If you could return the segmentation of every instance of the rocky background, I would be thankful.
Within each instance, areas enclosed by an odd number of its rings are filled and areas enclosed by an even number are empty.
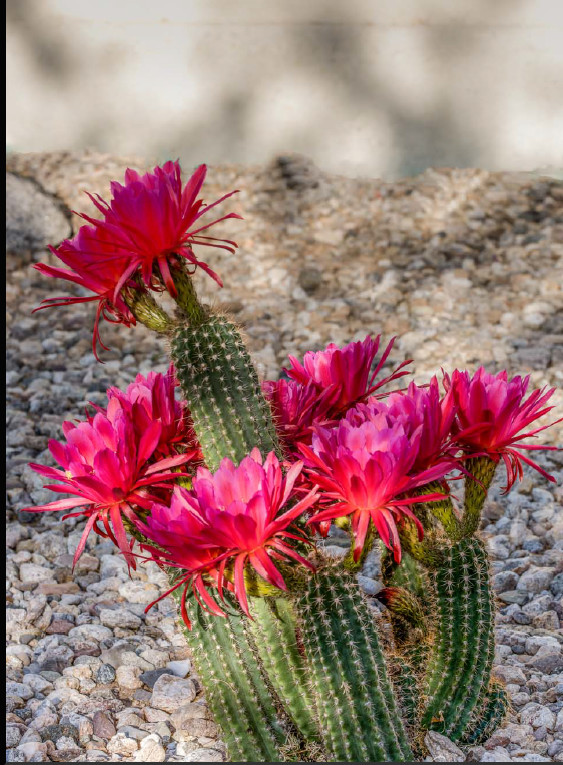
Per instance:
[[[91,347],[94,308],[83,305],[31,314],[43,298],[73,293],[73,286],[44,278],[29,266],[52,258],[45,248],[70,235],[80,222],[69,210],[91,211],[84,189],[107,196],[110,179],[121,179],[126,166],[148,169],[148,161],[91,154],[9,155],[7,163],[7,672],[7,761],[222,761],[226,751],[210,718],[169,598],[145,615],[144,607],[159,594],[164,583],[156,567],[141,567],[130,580],[124,563],[111,544],[92,536],[73,576],[70,566],[82,524],[71,519],[63,523],[54,515],[17,514],[18,508],[55,499],[27,464],[31,460],[50,464],[47,439],[61,437],[61,421],[81,416],[88,401],[103,404],[107,386],[126,386],[138,372],[163,371],[167,365],[164,343],[144,329],[102,326],[102,338],[110,348],[96,364]],[[530,374],[532,387],[556,386],[557,417],[562,415],[563,393],[563,184],[555,180],[472,170],[431,170],[415,178],[393,183],[326,176],[301,157],[280,157],[268,167],[211,167],[205,190],[208,203],[232,188],[241,189],[225,206],[245,216],[243,221],[229,221],[221,233],[239,242],[238,254],[204,253],[226,283],[220,292],[208,278],[197,278],[204,298],[229,310],[245,328],[249,344],[262,376],[276,377],[287,356],[377,333],[398,337],[389,363],[411,358],[416,381],[425,382],[441,368],[476,367]],[[434,761],[563,761],[563,512],[563,451],[542,452],[537,460],[558,479],[555,485],[528,469],[523,482],[504,497],[500,474],[486,504],[483,533],[489,544],[498,603],[496,674],[505,680],[513,704],[508,720],[484,746],[462,751],[436,735],[429,743]],[[378,591],[378,558],[369,557],[360,580],[369,595]],[[542,442],[561,446],[563,430],[560,424],[540,435]],[[341,554],[337,538],[331,540],[333,554]]]

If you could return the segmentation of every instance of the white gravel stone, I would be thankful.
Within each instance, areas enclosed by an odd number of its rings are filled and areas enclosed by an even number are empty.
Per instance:
[[[182,679],[172,675],[164,674],[158,678],[154,686],[150,704],[152,707],[169,712],[173,712],[180,706],[189,702],[193,701],[196,695],[196,689],[194,683],[189,679]]]

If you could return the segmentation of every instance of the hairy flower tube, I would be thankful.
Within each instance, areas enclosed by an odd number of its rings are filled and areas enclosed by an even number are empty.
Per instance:
[[[279,461],[272,451],[264,460],[256,448],[237,467],[226,457],[214,474],[205,468],[199,468],[191,491],[176,486],[169,507],[158,503],[152,505],[150,514],[144,522],[136,520],[138,530],[158,546],[142,545],[157,563],[183,570],[177,581],[166,595],[183,585],[182,616],[189,627],[185,604],[187,592],[191,588],[198,602],[216,615],[225,615],[206,589],[206,581],[212,580],[222,598],[224,587],[232,589],[244,613],[249,614],[244,572],[247,564],[268,583],[281,590],[287,590],[286,582],[273,561],[291,560],[313,569],[312,564],[291,546],[291,540],[307,542],[306,538],[291,529],[292,523],[315,502],[316,488],[280,514],[293,497],[294,484],[302,468],[302,463],[295,462],[284,477]]]
[[[397,562],[401,561],[401,549],[397,523],[406,516],[414,520],[421,540],[424,528],[409,506],[418,503],[444,499],[444,495],[439,493],[407,496],[415,489],[429,482],[442,479],[451,468],[450,461],[442,461],[419,472],[413,472],[423,438],[423,424],[411,430],[398,420],[394,419],[386,404],[372,401],[354,408],[333,428],[314,427],[311,445],[299,444],[310,479],[320,487],[323,498],[332,500],[334,504],[311,517],[308,523],[317,523],[350,515],[354,537],[353,559],[358,560],[362,552],[371,521],[385,545],[392,551]]]
[[[129,263],[122,277],[123,283],[138,270],[146,288],[158,288],[154,274],[158,275],[173,298],[177,294],[170,268],[182,258],[195,267],[200,267],[222,286],[219,276],[204,262],[199,260],[193,252],[193,245],[213,246],[235,252],[236,243],[208,236],[202,233],[221,221],[231,218],[241,218],[238,214],[230,213],[201,225],[197,224],[201,217],[237,191],[228,193],[207,206],[198,196],[206,176],[206,165],[199,166],[183,187],[181,179],[180,163],[169,161],[142,176],[131,168],[126,171],[124,184],[111,182],[112,197],[109,203],[100,197],[89,194],[91,200],[104,217],[101,221],[84,214],[80,216],[93,225],[100,234],[109,238],[121,249],[129,254]]]
[[[526,444],[521,441],[534,436],[554,423],[530,430],[529,425],[551,411],[554,406],[546,406],[556,389],[535,389],[526,397],[530,377],[515,376],[509,381],[507,371],[502,371],[495,375],[489,374],[481,366],[472,377],[467,371],[455,370],[451,376],[444,374],[444,386],[456,406],[456,413],[452,428],[454,439],[468,456],[486,456],[498,463],[502,457],[507,471],[506,492],[523,473],[522,462],[528,464],[553,483],[554,478],[519,450],[557,450],[555,446]]]
[[[53,439],[49,443],[49,450],[62,469],[30,463],[31,467],[40,474],[59,483],[47,485],[46,489],[73,496],[44,505],[25,508],[29,512],[57,511],[83,507],[79,511],[68,514],[62,518],[86,516],[88,520],[74,556],[74,565],[84,550],[87,538],[91,530],[108,537],[117,545],[131,566],[135,567],[130,543],[127,538],[122,515],[133,522],[136,518],[135,507],[148,510],[154,501],[162,501],[162,490],[170,494],[171,488],[168,482],[178,478],[178,473],[170,471],[193,458],[193,451],[153,461],[154,454],[161,440],[162,423],[153,420],[140,435],[129,414],[117,397],[111,397],[106,412],[98,412],[87,420],[76,424],[69,422],[62,423],[66,445]]]
[[[99,331],[99,322],[102,317],[112,323],[121,323],[128,326],[136,324],[135,318],[126,304],[120,291],[128,280],[123,281],[123,274],[128,271],[129,255],[117,246],[104,231],[99,231],[90,226],[82,226],[74,238],[63,241],[57,249],[49,246],[50,251],[67,265],[67,269],[40,263],[33,266],[44,275],[73,282],[93,292],[92,296],[81,297],[71,296],[45,299],[35,311],[50,307],[59,307],[73,304],[99,301],[98,305],[93,334],[93,352],[98,361],[97,345],[107,350],[101,339]]]
[[[161,426],[160,438],[153,455],[154,459],[184,452],[188,449],[192,451],[197,448],[197,442],[187,405],[184,401],[176,400],[175,391],[178,385],[172,363],[165,374],[150,371],[146,378],[141,374],[137,375],[134,382],[129,385],[125,391],[112,387],[107,390],[108,399],[117,398],[128,413],[136,431],[138,439],[149,428],[152,422],[159,422]],[[190,462],[196,461],[194,456]]]

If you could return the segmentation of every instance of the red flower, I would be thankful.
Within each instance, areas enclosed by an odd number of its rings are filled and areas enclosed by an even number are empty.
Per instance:
[[[178,258],[184,258],[194,266],[199,266],[222,286],[222,282],[207,264],[197,258],[192,250],[193,245],[214,246],[234,252],[237,244],[229,240],[216,239],[201,233],[222,220],[242,217],[238,214],[230,213],[203,225],[196,225],[197,221],[211,209],[236,192],[230,192],[211,204],[205,205],[203,200],[196,198],[203,184],[207,170],[205,165],[199,166],[183,188],[179,162],[167,162],[142,176],[130,168],[125,172],[125,185],[113,181],[111,185],[112,198],[109,204],[100,197],[89,194],[90,198],[103,216],[103,220],[96,220],[84,214],[80,216],[95,226],[98,232],[112,240],[116,246],[129,254],[129,264],[122,277],[123,282],[139,269],[146,288],[155,288],[154,266],[158,267],[162,280],[172,297],[177,294],[169,267],[176,263]]]
[[[169,456],[179,453],[188,448],[192,451],[199,448],[187,404],[175,398],[175,390],[178,385],[173,365],[170,366],[166,374],[151,372],[145,377],[141,374],[137,375],[134,382],[129,385],[125,392],[113,386],[107,390],[108,399],[117,398],[123,407],[129,414],[138,438],[149,428],[152,422],[159,422],[161,426],[160,440],[155,449],[154,456],[158,458],[162,456]]]
[[[158,563],[183,569],[185,573],[163,597],[179,587],[184,586],[182,615],[189,627],[185,606],[186,591],[191,587],[196,598],[214,614],[225,615],[206,590],[203,575],[214,581],[221,597],[225,585],[232,589],[244,612],[249,615],[244,573],[247,563],[267,582],[282,590],[288,589],[273,560],[291,559],[312,569],[312,564],[288,544],[287,539],[308,542],[305,538],[288,530],[292,523],[315,502],[315,489],[280,516],[280,511],[292,497],[294,484],[302,468],[302,462],[295,463],[284,478],[279,460],[272,451],[263,462],[259,450],[255,449],[237,467],[226,457],[214,474],[205,468],[199,468],[191,491],[176,487],[169,507],[154,503],[145,523],[137,520],[139,530],[162,549],[144,545]],[[225,578],[225,568],[233,563],[232,586]]]
[[[125,556],[129,565],[135,567],[130,543],[127,539],[123,523],[122,514],[130,520],[135,520],[135,506],[148,510],[153,502],[161,500],[152,490],[164,489],[170,491],[169,481],[177,479],[179,474],[169,470],[189,461],[194,456],[191,452],[154,461],[154,453],[161,439],[162,424],[153,420],[141,435],[136,431],[130,415],[116,397],[111,397],[106,412],[100,412],[86,421],[76,424],[67,421],[62,426],[67,443],[63,444],[55,440],[49,441],[49,450],[63,470],[31,463],[31,467],[40,474],[60,482],[44,487],[56,492],[70,494],[74,498],[63,499],[41,506],[25,508],[28,512],[67,510],[81,506],[82,510],[67,514],[63,519],[83,515],[88,518],[85,529],[74,556],[74,565],[83,552],[88,534],[93,529],[103,536],[109,536]],[[99,528],[98,522],[103,524],[105,531]]]
[[[421,539],[423,532],[422,525],[409,506],[416,503],[444,499],[444,494],[434,493],[411,497],[407,496],[409,492],[429,482],[443,478],[452,465],[448,462],[442,462],[419,472],[413,473],[422,439],[422,425],[418,426],[408,434],[400,421],[395,420],[385,404],[373,401],[366,404],[360,404],[333,428],[314,427],[311,446],[300,444],[299,448],[304,456],[310,479],[322,489],[321,497],[335,501],[332,506],[314,515],[308,522],[315,524],[351,514],[354,537],[354,557],[357,561],[362,551],[371,520],[386,546],[393,551],[397,563],[402,559],[397,523],[404,515],[409,517],[416,523]]]
[[[72,304],[98,301],[93,338],[93,352],[98,361],[97,344],[107,350],[100,337],[99,330],[99,322],[101,317],[113,323],[121,323],[127,326],[135,325],[135,318],[124,301],[119,291],[128,279],[123,280],[123,274],[128,272],[129,255],[116,246],[106,233],[89,226],[82,226],[74,238],[65,241],[56,249],[50,246],[50,250],[70,268],[65,269],[44,264],[36,264],[32,266],[46,276],[65,279],[92,291],[94,295],[86,297],[75,297],[71,296],[45,299],[34,312],[49,307],[58,307]]]
[[[555,446],[523,444],[522,439],[533,437],[554,423],[531,430],[526,430],[530,424],[549,412],[554,406],[545,406],[556,389],[536,389],[525,399],[530,377],[515,376],[509,381],[506,370],[492,376],[481,366],[472,378],[467,371],[455,370],[451,377],[444,373],[444,385],[456,406],[456,415],[452,430],[455,440],[468,456],[486,456],[498,463],[502,457],[507,470],[506,492],[510,489],[518,477],[522,477],[522,462],[531,466],[550,481],[556,481],[546,471],[518,450],[557,450]]]

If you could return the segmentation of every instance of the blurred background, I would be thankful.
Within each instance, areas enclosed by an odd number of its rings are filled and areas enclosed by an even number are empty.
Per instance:
[[[263,163],[277,154],[296,152],[309,156],[321,169],[351,176],[392,178],[415,174],[430,166],[475,167],[494,170],[539,170],[557,176],[563,165],[563,1],[555,0],[294,0],[7,0],[7,149],[23,152],[89,148],[114,154],[180,159],[187,165],[205,162]]]

